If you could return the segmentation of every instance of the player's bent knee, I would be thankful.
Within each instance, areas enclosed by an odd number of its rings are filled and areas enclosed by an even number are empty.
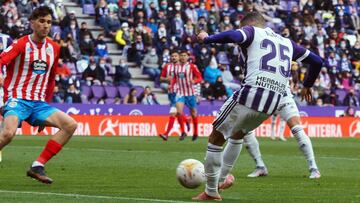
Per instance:
[[[221,146],[223,146],[226,140],[225,139],[222,133],[216,130],[213,130],[209,137],[209,143],[210,143],[214,145]]]
[[[1,135],[2,133],[2,135],[0,139],[2,139],[1,142],[5,141],[9,142],[7,141],[13,140],[11,139],[15,136],[16,130],[15,128],[15,130],[10,128],[4,128],[2,131]]]
[[[291,118],[287,120],[287,124],[291,130],[292,126],[293,127],[297,125],[300,125],[301,124],[300,119],[300,117],[296,116],[292,117]]]
[[[76,121],[75,120],[71,118],[70,120],[69,118],[69,120],[64,127],[64,130],[67,132],[71,135],[74,133],[77,128],[77,124],[78,125]]]

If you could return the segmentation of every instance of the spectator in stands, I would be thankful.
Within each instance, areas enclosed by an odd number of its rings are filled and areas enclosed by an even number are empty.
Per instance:
[[[202,94],[202,98],[206,99],[204,100],[208,100],[210,101],[214,100],[213,93],[214,95],[213,91],[212,87],[211,87],[209,82],[205,81],[203,86],[202,87],[201,92]]]
[[[100,85],[104,82],[105,78],[105,71],[98,65],[97,65],[93,59],[90,59],[90,63],[83,73],[83,80],[85,80],[87,85],[91,86],[92,85]]]
[[[316,101],[316,106],[322,107],[323,106],[324,106],[323,100],[321,98],[317,98]]]
[[[339,65],[338,70],[340,70],[342,72],[351,72],[352,69],[351,62],[350,62],[346,53],[344,53],[343,52],[342,57],[338,65]]]
[[[75,11],[73,10],[71,10],[63,19],[60,23],[60,26],[62,30],[66,28],[64,27],[69,27],[70,25],[71,20],[76,20]],[[38,0],[34,0],[36,1]]]
[[[352,77],[354,89],[358,91],[360,91],[360,71],[359,69],[355,69],[354,68]]]
[[[109,14],[110,11],[109,10],[106,0],[99,0],[95,8],[95,19],[96,23],[100,25],[104,25],[106,20],[106,18]]]
[[[137,96],[136,98],[137,92],[135,88],[131,88],[128,95],[126,95],[123,101],[124,104],[137,104]]]
[[[77,90],[74,84],[70,84],[68,89],[65,95],[65,103],[81,103],[81,99],[80,92],[78,89]]]
[[[342,104],[338,99],[338,94],[337,96],[335,91],[331,91],[330,94],[330,95],[325,94],[323,97],[323,100],[325,104],[328,104],[334,106],[338,106]]]
[[[152,105],[159,104],[159,103],[156,98],[154,94],[149,86],[146,86],[144,90],[140,95],[138,99],[139,103],[147,105]]]
[[[229,96],[234,92],[232,91],[238,90],[240,89],[240,85],[234,82],[234,78],[232,74],[228,69],[227,65],[225,64],[219,64],[222,76],[223,83],[227,89],[227,92]]]
[[[85,21],[81,23],[81,26],[79,32],[79,38],[80,42],[84,40],[85,36],[85,35],[89,35],[91,40],[94,40],[93,36],[91,32],[88,28],[87,24]]]
[[[59,88],[56,84],[53,91],[52,103],[63,103],[64,94]]]
[[[209,35],[212,35],[218,32],[219,32],[219,27],[214,16],[210,16],[209,19],[207,26],[207,28]]]
[[[352,48],[351,51],[352,64],[353,64],[355,69],[359,69],[360,71],[360,41],[356,41],[356,42]]]
[[[322,67],[321,71],[319,75],[320,82],[320,86],[326,90],[330,90],[331,86],[331,80],[329,74],[327,73],[327,69],[326,67]]]
[[[144,55],[146,48],[143,42],[141,34],[136,36],[136,41],[133,43],[131,47],[128,51],[128,56],[127,54],[128,60],[129,61],[135,61],[138,66],[141,66],[141,61]]]
[[[130,81],[131,77],[132,77],[130,71],[129,73],[129,68],[127,64],[126,64],[124,59],[120,59],[119,64],[120,65],[116,65],[115,68],[114,84],[117,85],[131,87],[133,86]]]
[[[357,117],[355,115],[355,111],[353,107],[351,106],[349,106],[345,111],[343,115],[339,116],[342,117]]]
[[[133,22],[132,11],[129,7],[129,2],[127,1],[123,1],[121,6],[118,11],[118,18],[121,23],[127,22],[125,23],[132,24]]]
[[[184,33],[183,26],[184,28],[184,22],[181,17],[181,13],[176,13],[174,18],[171,23],[170,33],[171,35],[176,37],[177,39],[181,39]]]
[[[65,64],[61,58],[58,61],[58,66],[56,70],[56,74],[60,77],[60,81],[64,84],[66,83],[71,75],[71,71],[69,67]]]
[[[65,27],[62,32],[61,34],[61,38],[64,39],[66,39],[69,35],[74,39],[78,42],[76,43],[80,43],[80,29],[78,27],[75,19],[71,20],[70,21],[70,25]]]
[[[201,71],[199,72],[203,72],[205,69],[205,67],[208,67],[210,63],[211,57],[209,52],[207,48],[207,47],[204,46],[200,48],[200,53],[199,51],[197,55],[196,56],[196,64],[198,68]]]
[[[94,56],[95,52],[95,47],[93,42],[90,37],[90,35],[85,35],[84,38],[84,40],[80,42],[80,46],[81,54],[85,56],[85,58],[89,57],[90,56]]]
[[[103,26],[105,30],[105,34],[107,37],[114,38],[116,34],[116,32],[120,27],[120,23],[119,21],[116,13],[110,12],[108,16],[104,18],[106,18],[106,19],[102,25]]]
[[[20,18],[22,18],[22,17],[27,19],[29,18],[32,11],[32,6],[31,8],[30,2],[27,1],[29,0],[21,0],[20,4],[19,2],[17,6],[18,13]]]
[[[213,84],[211,84],[211,85],[213,92],[213,97],[218,100],[225,100],[227,98],[227,94],[225,85],[223,84],[222,77],[220,76],[215,80],[217,81]]]
[[[359,98],[358,97],[355,93],[354,89],[352,89],[354,88],[350,89],[348,93],[345,97],[344,99],[344,103],[342,103],[346,106],[360,106]]]
[[[350,91],[348,90],[352,89],[353,85],[352,81],[351,74],[350,72],[342,72],[341,74],[341,78],[340,83],[341,81],[340,88],[345,90],[346,91]]]
[[[107,45],[105,41],[104,40],[104,36],[103,34],[99,34],[95,42],[95,55],[96,55],[102,58],[105,57],[105,58],[108,57],[109,54],[107,49]]]
[[[56,24],[60,24],[62,20],[63,20],[66,15],[66,12],[64,6],[62,2],[62,0],[56,0],[54,1],[55,5],[54,12],[54,16],[57,20]]]
[[[81,51],[78,43],[70,36],[69,36],[66,41],[67,45],[67,47],[71,56],[71,59],[70,59],[72,63],[76,63],[81,57]],[[68,60],[67,62],[69,62]]]
[[[143,72],[148,75],[154,80],[156,84],[159,84],[159,77],[161,72],[159,68],[159,59],[156,53],[156,49],[155,48],[151,48],[149,52],[145,55],[143,61],[142,59]]]
[[[222,72],[218,69],[218,65],[215,58],[213,58],[210,62],[209,66],[206,67],[203,76],[204,80],[209,82],[210,84],[214,84],[218,78],[218,77],[222,75]]]

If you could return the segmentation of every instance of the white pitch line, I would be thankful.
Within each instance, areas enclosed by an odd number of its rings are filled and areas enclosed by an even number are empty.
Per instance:
[[[4,190],[0,190],[0,193],[20,194],[36,195],[55,196],[63,197],[80,198],[89,198],[102,199],[121,200],[139,201],[152,202],[159,202],[178,203],[190,203],[186,201],[167,200],[161,199],[139,198],[126,197],[116,196],[109,196],[89,195],[76,194],[66,193],[61,193],[45,192],[25,191],[18,191]]]
[[[336,159],[343,160],[356,161],[360,161],[360,158],[353,158],[339,157],[329,157],[325,156],[327,157],[321,156],[318,158],[329,159]]]

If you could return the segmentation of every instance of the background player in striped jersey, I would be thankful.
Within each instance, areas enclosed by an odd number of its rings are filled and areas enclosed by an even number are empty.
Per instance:
[[[219,182],[222,163],[234,163],[239,153],[237,145],[242,142],[242,138],[247,134],[253,130],[277,110],[282,97],[286,95],[286,89],[290,72],[290,65],[292,60],[299,60],[310,64],[304,82],[304,87],[301,91],[302,98],[311,101],[312,97],[311,88],[320,71],[322,63],[322,59],[304,48],[299,46],[290,40],[283,37],[277,34],[269,28],[264,28],[265,21],[261,14],[256,12],[250,12],[242,20],[242,25],[254,25],[252,26],[245,26],[238,30],[232,30],[217,34],[209,37],[206,32],[201,32],[198,36],[199,41],[203,41],[206,43],[238,43],[242,50],[242,58],[245,63],[245,77],[242,83],[241,89],[235,92],[233,97],[227,100],[220,110],[219,115],[213,123],[214,128],[209,138],[208,149],[206,154],[205,167],[206,178],[207,180],[205,191],[194,197],[193,200],[221,200],[218,189],[224,189],[228,186],[227,181]],[[222,157],[222,147],[227,139],[229,146]],[[301,126],[296,126],[296,128],[301,128]]]
[[[196,65],[188,62],[189,58],[189,54],[186,50],[182,50],[180,54],[180,62],[181,66],[176,69],[174,74],[176,89],[176,105],[179,124],[180,124],[181,132],[180,140],[184,140],[187,135],[185,132],[184,126],[186,118],[183,114],[184,105],[186,105],[190,110],[193,122],[194,131],[192,139],[194,142],[198,136],[198,124],[197,111],[196,106],[197,108],[197,103],[195,93],[194,84],[198,84],[202,81],[202,77]]]
[[[168,125],[165,133],[159,135],[164,141],[168,140],[168,135],[173,127],[177,114],[176,103],[175,81],[174,74],[175,69],[180,65],[179,60],[179,53],[176,51],[172,51],[171,56],[171,63],[166,64],[163,69],[160,76],[160,81],[169,83],[168,92],[168,97],[170,104],[170,115]]]
[[[53,182],[45,173],[44,166],[52,157],[56,155],[69,140],[75,131],[77,127],[76,121],[66,114],[48,104],[51,100],[55,83],[55,74],[58,63],[60,47],[53,41],[47,37],[50,31],[52,20],[52,10],[46,6],[35,8],[30,17],[31,26],[33,33],[25,36],[16,41],[0,55],[0,66],[6,65],[7,73],[4,80],[2,73],[0,75],[0,86],[4,86],[4,101],[5,103],[3,115],[4,117],[2,129],[0,133],[0,150],[10,143],[16,132],[17,127],[25,120],[32,126],[49,126],[58,128],[59,130],[47,143],[44,149],[27,172],[27,175],[41,182],[49,184]]]
[[[13,40],[12,40],[10,36],[5,34],[0,33],[0,54],[11,45]],[[3,88],[0,87],[0,112],[2,111],[3,103],[3,97],[4,93]],[[0,67],[1,70],[4,74],[5,76],[5,67]],[[2,160],[2,153],[0,150],[0,163]]]

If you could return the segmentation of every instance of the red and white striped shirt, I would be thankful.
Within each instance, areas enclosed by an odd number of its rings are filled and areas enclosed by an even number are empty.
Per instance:
[[[36,43],[31,40],[31,35],[26,35],[16,41],[0,55],[0,66],[5,65],[7,66],[6,70],[7,72],[4,83],[4,103],[10,98],[17,98],[27,100],[44,101],[51,102],[53,91],[55,84],[55,73],[58,63],[60,49],[59,45],[49,38],[46,38],[44,43]]]
[[[194,88],[194,84],[200,83],[203,79],[201,74],[196,65],[191,63],[188,63],[181,65],[176,68],[174,78],[175,76],[176,94],[182,96],[194,96],[196,92]]]
[[[171,80],[169,86],[168,90],[168,93],[175,93],[175,82],[174,73],[177,65],[178,67],[179,65],[180,64],[168,63],[163,67],[160,78],[161,77],[165,78],[170,77],[172,78],[172,82]]]

